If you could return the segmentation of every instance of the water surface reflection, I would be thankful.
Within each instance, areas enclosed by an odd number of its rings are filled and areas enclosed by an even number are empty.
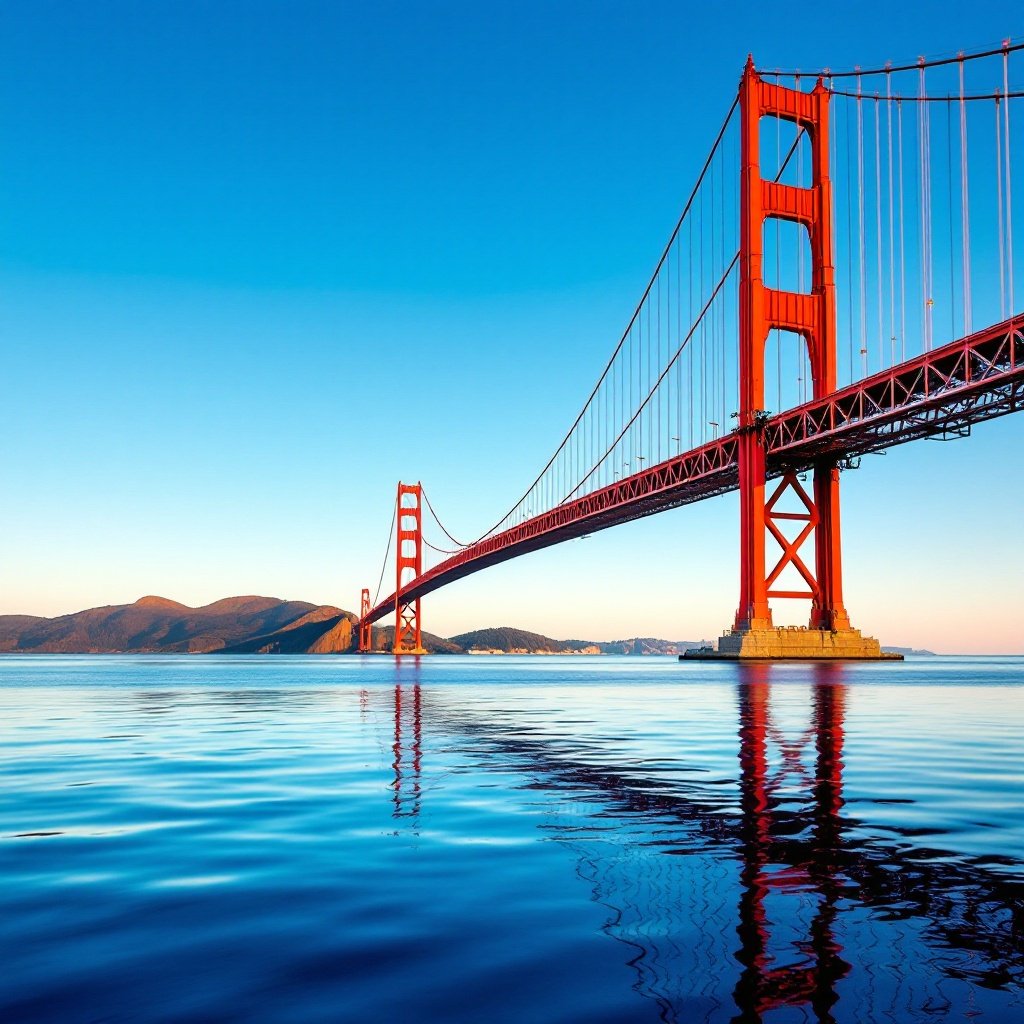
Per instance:
[[[1024,662],[938,660],[883,667],[682,666],[656,659],[315,659],[12,659],[0,659],[0,933],[7,969],[0,978],[0,1019],[466,1022],[711,1022],[1024,1020],[1024,803],[1019,772]]]
[[[1016,1021],[1024,972],[1024,884],[1019,873],[991,870],[996,865],[1020,867],[1012,856],[972,858],[915,843],[915,829],[894,827],[885,841],[844,809],[844,724],[848,691],[843,665],[808,666],[812,684],[804,690],[807,721],[793,728],[792,689],[784,722],[773,714],[773,666],[766,664],[736,667],[738,798],[720,782],[682,787],[658,781],[666,766],[650,776],[634,760],[603,756],[599,765],[566,752],[565,735],[540,739],[489,706],[487,719],[448,707],[443,690],[434,694],[426,709],[446,730],[465,731],[529,772],[528,787],[557,794],[582,793],[585,799],[561,805],[563,822],[542,825],[581,857],[577,874],[591,885],[593,899],[611,912],[604,931],[627,946],[637,992],[654,1001],[663,1022],[695,1019],[749,1022],[795,1018],[820,1021],[931,1020],[957,1016]],[[410,774],[402,772],[403,684],[395,685],[395,817],[409,817],[408,805],[419,811],[422,686],[406,683],[412,694],[414,751]],[[713,862],[673,878],[664,858],[672,855]],[[611,846],[588,841],[595,831],[629,838]],[[730,1000],[724,1000],[721,979],[731,975]],[[727,951],[725,938],[732,930],[736,940]]]

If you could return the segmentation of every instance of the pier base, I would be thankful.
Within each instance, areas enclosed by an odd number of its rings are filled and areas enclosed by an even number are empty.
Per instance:
[[[719,639],[717,650],[706,648],[687,650],[678,660],[884,660],[903,661],[903,655],[882,651],[878,640],[862,636],[859,630],[851,629],[833,631],[800,627],[776,627],[738,631],[730,630]]]

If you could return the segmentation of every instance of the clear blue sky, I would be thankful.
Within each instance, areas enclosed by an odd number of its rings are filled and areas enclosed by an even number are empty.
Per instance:
[[[356,606],[361,585],[376,585],[396,479],[422,479],[453,532],[474,537],[515,499],[562,435],[625,324],[733,95],[748,50],[765,66],[840,67],[985,47],[1024,30],[1019,3],[695,4],[641,2],[389,3],[3,2],[0,36],[0,612],[54,614],[158,593],[193,605],[240,592]],[[1015,536],[1024,501],[1020,470],[1024,415],[981,427],[968,442],[917,444],[874,459],[843,479],[847,598],[855,623],[886,641],[954,650],[1024,650],[1024,553]],[[426,601],[425,626],[438,633],[510,623],[560,636],[716,636],[736,609],[736,500],[729,496],[528,557],[462,582]]]

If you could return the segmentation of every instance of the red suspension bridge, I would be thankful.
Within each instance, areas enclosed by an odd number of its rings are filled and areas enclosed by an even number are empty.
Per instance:
[[[857,466],[861,456],[920,438],[966,436],[974,424],[1024,408],[1024,316],[1016,312],[1015,294],[1022,291],[1015,266],[1013,195],[1020,192],[1021,142],[1010,112],[1024,94],[1013,82],[1021,43],[993,50],[872,70],[807,74],[759,70],[748,60],[739,89],[644,293],[580,413],[540,473],[506,514],[470,544],[455,540],[435,513],[421,484],[399,484],[378,593],[362,592],[358,648],[372,650],[371,624],[395,612],[394,654],[421,653],[421,599],[432,591],[494,564],[628,521],[734,490],[740,493],[740,596],[733,626],[719,642],[717,657],[880,657],[879,643],[853,630],[843,602],[839,504],[840,472]],[[772,599],[806,599],[811,607],[806,631],[774,628],[770,603]],[[395,553],[395,591],[380,597],[392,545]],[[434,545],[424,535],[424,511],[445,540]]]

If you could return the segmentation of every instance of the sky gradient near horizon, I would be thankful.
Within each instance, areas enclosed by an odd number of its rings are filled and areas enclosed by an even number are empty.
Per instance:
[[[53,615],[156,593],[194,606],[233,594],[256,593],[356,608],[360,586],[376,588],[397,479],[422,480],[454,536],[476,536],[519,496],[570,424],[633,308],[730,103],[748,50],[767,67],[849,67],[987,47],[1024,32],[1017,2],[866,4],[836,10],[799,4],[560,3],[42,2],[0,6],[0,341],[4,370],[0,391],[0,612]],[[980,426],[968,441],[915,443],[872,458],[842,479],[846,601],[855,625],[889,643],[953,652],[1024,652],[1024,551],[1021,547],[1023,415]],[[441,635],[506,623],[560,637],[611,639],[645,634],[686,640],[716,636],[736,611],[738,506],[732,494],[496,566],[425,599],[424,628]],[[780,607],[782,622],[805,612]]]

